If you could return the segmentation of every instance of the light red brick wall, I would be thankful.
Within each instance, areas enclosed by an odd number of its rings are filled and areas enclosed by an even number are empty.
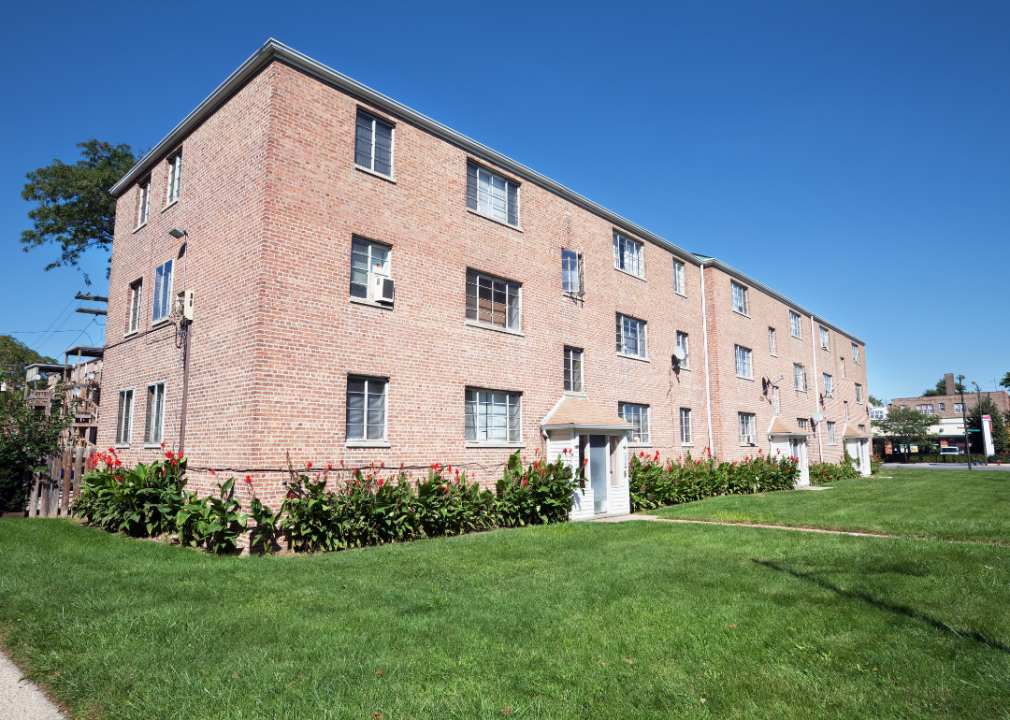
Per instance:
[[[274,62],[185,140],[181,198],[171,209],[158,213],[165,193],[165,161],[155,171],[150,222],[134,233],[135,188],[121,195],[111,281],[101,444],[114,437],[117,389],[167,379],[166,441],[173,447],[182,368],[171,326],[123,343],[128,283],[143,274],[148,331],[154,267],[180,245],[166,233],[173,225],[188,229],[192,245],[186,285],[196,292],[186,444],[194,487],[207,489],[213,481],[204,468],[217,468],[220,475],[253,476],[261,497],[279,502],[286,451],[298,463],[424,467],[435,461],[461,466],[481,482],[494,483],[510,450],[464,447],[464,395],[466,386],[522,391],[524,454],[544,448],[539,423],[563,396],[563,349],[566,344],[584,349],[584,387],[590,399],[615,413],[620,400],[651,405],[651,438],[646,451],[680,457],[679,407],[693,408],[695,454],[708,446],[700,272],[685,258],[686,297],[673,293],[673,254],[644,242],[645,280],[614,269],[612,235],[618,227],[521,177],[521,231],[466,210],[466,151],[395,117],[395,184],[354,167],[354,118],[359,105],[384,118],[387,114],[284,64]],[[733,337],[745,337],[753,348],[758,379],[767,350],[767,317],[778,316],[780,358],[767,369],[787,368],[782,410],[795,418],[813,413],[813,396],[792,399],[791,357],[810,358],[810,338],[792,349],[784,305],[751,292],[756,314],[747,322],[720,312],[710,316],[717,452],[736,458],[736,408],[757,408],[759,437],[771,419],[758,383],[740,384],[733,375]],[[468,267],[523,283],[523,332],[520,337],[465,324],[465,276]],[[348,373],[388,377],[388,448],[345,447],[345,398]],[[396,306],[389,310],[349,302],[350,245],[354,234],[391,245]],[[614,320],[618,311],[648,321],[648,363],[617,356]],[[584,256],[585,297],[580,303],[561,293],[561,247],[575,249]],[[142,448],[144,399],[138,390],[132,446],[122,452],[125,461],[150,460],[159,452]],[[706,269],[710,304],[729,305],[729,283],[724,274]],[[671,361],[678,329],[690,333],[690,368],[674,372]],[[181,289],[184,260],[178,266],[174,288]]]

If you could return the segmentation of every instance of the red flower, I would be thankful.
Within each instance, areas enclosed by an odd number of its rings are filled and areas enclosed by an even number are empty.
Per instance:
[[[122,462],[118,459],[115,460],[115,465],[116,467],[120,467],[122,463],[120,463]]]
[[[216,474],[214,469],[210,468],[212,469],[209,469],[209,472],[212,476]]]
[[[327,465],[327,471],[332,470],[332,463],[331,463]]]
[[[289,499],[293,499],[295,498],[295,494],[293,492],[289,492],[287,496]]]
[[[307,468],[311,468],[313,465],[313,464],[310,460],[307,464]]]
[[[523,487],[527,486],[527,482],[528,483],[527,479],[523,479],[522,484]]]
[[[179,463],[175,460],[172,460],[171,463],[172,466],[177,466],[178,464]]]
[[[246,475],[245,479],[245,483],[248,485],[251,485],[252,483],[252,479],[250,475]]]
[[[380,479],[378,483],[378,486],[379,488],[383,487],[385,480],[386,479]]]
[[[163,442],[159,445],[163,448],[164,448],[166,444],[167,443]]]
[[[174,457],[174,453],[170,450],[166,452],[166,458],[171,459]]]

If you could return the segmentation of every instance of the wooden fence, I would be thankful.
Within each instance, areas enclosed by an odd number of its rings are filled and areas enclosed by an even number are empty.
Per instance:
[[[81,478],[83,473],[86,448],[79,446],[65,449],[48,460],[46,472],[35,477],[31,491],[28,511],[29,517],[68,517],[70,498],[78,493]]]

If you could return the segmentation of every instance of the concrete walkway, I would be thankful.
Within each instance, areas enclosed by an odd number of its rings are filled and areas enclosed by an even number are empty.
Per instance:
[[[885,463],[881,466],[885,469],[919,469],[942,470],[968,470],[968,466],[966,462],[961,463]],[[993,464],[988,465],[976,464],[978,462],[974,460],[970,470],[993,471],[1010,471],[1010,465],[1005,464],[1001,465]]]
[[[21,680],[22,672],[4,653],[0,651],[0,717],[4,720],[67,720],[66,716],[44,694],[35,684],[27,680]]]
[[[728,522],[684,519],[662,518],[657,516],[629,514],[627,515],[613,516],[598,519],[597,522],[651,521],[690,524],[700,524],[736,527],[745,527],[773,529],[813,533],[885,538],[891,535],[861,532],[833,530],[792,526],[737,522]]]

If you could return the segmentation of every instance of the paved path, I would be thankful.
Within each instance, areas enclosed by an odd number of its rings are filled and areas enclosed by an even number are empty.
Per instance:
[[[836,530],[791,526],[751,523],[664,518],[648,515],[627,514],[601,518],[596,522],[622,522],[635,520],[693,524],[703,524],[736,527],[748,527],[774,529],[814,533],[885,538],[892,536],[885,534]]]
[[[966,462],[962,463],[885,463],[882,467],[886,469],[920,469],[943,470],[967,470],[968,466]],[[985,465],[977,464],[973,461],[971,470],[994,471],[1010,471],[1010,465],[1006,464],[1000,465],[995,464]]]
[[[67,720],[66,716],[29,680],[21,680],[22,672],[4,653],[0,651],[0,717],[4,720]]]

